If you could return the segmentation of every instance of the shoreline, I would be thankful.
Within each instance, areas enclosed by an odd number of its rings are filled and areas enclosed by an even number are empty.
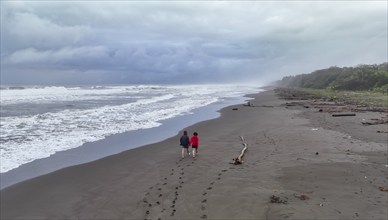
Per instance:
[[[228,219],[386,219],[388,202],[386,188],[388,191],[387,166],[387,144],[370,141],[358,137],[357,133],[365,135],[380,127],[365,127],[354,118],[340,118],[335,121],[339,126],[332,125],[330,120],[331,114],[318,112],[315,107],[307,108],[300,105],[286,106],[288,101],[280,98],[273,90],[249,95],[252,106],[234,105],[223,108],[218,118],[200,122],[186,128],[190,135],[194,130],[199,133],[200,140],[199,155],[195,158],[180,159],[179,134],[160,142],[129,150],[88,163],[70,167],[16,184],[1,190],[1,219],[39,218],[44,219]],[[238,155],[242,148],[239,136],[243,136],[248,146],[243,165],[231,165],[232,159]],[[356,114],[361,118],[374,117],[368,112]],[[350,131],[344,134],[340,129]]]
[[[162,125],[157,127],[126,132],[109,136],[101,140],[86,143],[81,146],[64,151],[60,151],[46,158],[37,159],[5,173],[0,173],[0,189],[4,189],[14,184],[59,170],[64,168],[94,161],[102,158],[147,145],[159,142],[176,135],[181,130],[186,127],[202,121],[213,119],[220,116],[220,110],[224,107],[244,102],[250,98],[246,96],[232,98],[214,103],[194,110],[192,113],[161,121]]]

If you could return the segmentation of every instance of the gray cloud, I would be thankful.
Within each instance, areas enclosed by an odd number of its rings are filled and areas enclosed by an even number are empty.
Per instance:
[[[95,2],[37,1],[1,1],[1,23],[2,27],[1,50],[1,83],[126,83],[159,83],[233,82],[242,81],[262,83],[277,79],[285,75],[307,72],[334,65],[349,66],[364,63],[378,63],[387,61],[387,1],[377,1],[277,2],[266,1],[250,2],[168,2],[99,1]]]

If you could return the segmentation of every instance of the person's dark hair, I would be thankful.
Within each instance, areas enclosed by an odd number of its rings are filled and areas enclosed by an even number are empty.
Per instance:
[[[194,132],[193,135],[196,136],[199,134],[196,132]]]
[[[187,135],[187,131],[185,129],[184,134]]]

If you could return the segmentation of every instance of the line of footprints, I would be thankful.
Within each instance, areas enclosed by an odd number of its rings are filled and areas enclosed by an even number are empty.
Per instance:
[[[221,177],[224,172],[227,172],[227,170],[223,170],[219,173],[218,174],[216,180],[210,183],[208,187],[203,191],[202,196],[203,198],[201,202],[201,209],[202,213],[201,218],[203,219],[207,219],[206,211],[207,203],[207,196],[213,188],[216,182],[221,180]]]
[[[175,163],[177,164],[177,169],[172,169],[168,177],[161,177],[162,182],[159,182],[149,188],[145,194],[143,200],[143,206],[145,210],[145,220],[155,219],[162,220],[161,216],[169,216],[169,218],[173,217],[176,212],[176,204],[179,198],[179,191],[184,185],[185,176],[184,169],[179,163],[183,160],[181,159]],[[215,181],[211,182],[207,188],[202,192],[201,209],[202,213],[201,214],[201,219],[207,219],[206,211],[207,201],[207,196],[213,188],[215,183],[221,179],[222,174],[228,170],[222,170],[218,175]],[[174,193],[169,192],[169,193],[164,194],[163,189],[173,186]],[[195,163],[195,160],[185,165],[188,167]],[[178,172],[178,175],[175,174]]]

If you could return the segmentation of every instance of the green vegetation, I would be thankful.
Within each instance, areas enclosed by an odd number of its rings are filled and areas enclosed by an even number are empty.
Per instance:
[[[302,88],[321,89],[336,91],[372,91],[376,92],[387,93],[388,89],[388,63],[384,63],[379,65],[360,65],[356,67],[331,67],[327,69],[318,70],[308,74],[304,74],[293,76],[284,77],[279,83],[281,86]]]
[[[346,103],[346,104],[350,104],[366,106],[373,107],[383,107],[388,108],[388,97],[386,93],[379,92],[373,91],[343,91],[328,89],[322,89],[300,88],[290,88],[290,92],[294,94],[298,94],[303,97],[315,99],[323,99]]]
[[[300,93],[307,97],[321,99],[329,99],[334,101],[345,102],[349,104],[365,105],[370,106],[388,107],[388,63],[383,63],[379,65],[360,65],[356,67],[332,67],[325,69],[315,71],[309,74],[304,74],[293,76],[284,77],[281,81],[278,82],[278,85],[286,87],[291,87],[292,92],[296,93]]]

